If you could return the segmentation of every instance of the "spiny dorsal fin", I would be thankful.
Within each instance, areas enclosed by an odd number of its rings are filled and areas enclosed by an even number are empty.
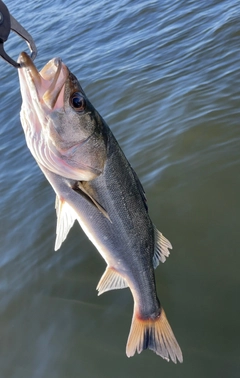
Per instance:
[[[60,199],[57,195],[55,205],[57,217],[56,237],[55,246],[55,251],[56,251],[60,248],[62,243],[66,238],[69,231],[73,225],[74,221],[78,218],[75,212],[69,204],[62,199]]]
[[[158,231],[156,227],[154,227],[155,239],[155,247],[153,259],[153,265],[155,269],[159,265],[159,261],[160,262],[164,263],[166,259],[170,254],[169,250],[167,249],[172,249],[172,246],[170,242],[164,237],[160,231]]]
[[[130,168],[132,168],[132,172],[135,179],[135,181],[138,187],[138,189],[141,195],[146,211],[148,212],[148,208],[146,195],[143,187],[136,173],[132,167]]]
[[[118,272],[114,269],[110,267],[107,267],[103,275],[100,280],[96,289],[98,290],[98,295],[100,295],[105,292],[110,290],[126,288],[128,286],[126,282]]]
[[[74,190],[85,197],[87,200],[97,207],[100,212],[111,222],[111,221],[108,214],[105,209],[101,206],[97,200],[95,200],[92,193],[90,193],[89,183],[87,182],[83,182],[79,181],[77,182],[76,182],[73,188],[73,190]]]

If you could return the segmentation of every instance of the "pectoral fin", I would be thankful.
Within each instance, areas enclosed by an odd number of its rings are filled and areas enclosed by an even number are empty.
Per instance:
[[[94,197],[94,194],[89,185],[88,182],[83,182],[79,181],[77,182],[76,182],[73,188],[76,191],[80,194],[85,196],[85,198],[97,208],[107,219],[111,222],[111,221],[107,212],[106,211],[99,203]]]
[[[73,225],[75,220],[77,219],[77,216],[75,212],[69,204],[65,201],[57,196],[55,205],[57,216],[56,238],[55,245],[55,251],[59,249],[60,248],[62,243],[66,238],[69,231]]]
[[[126,282],[118,272],[114,269],[110,267],[107,267],[97,286],[98,294],[99,295],[107,291],[116,289],[120,289],[128,287],[128,286]]]

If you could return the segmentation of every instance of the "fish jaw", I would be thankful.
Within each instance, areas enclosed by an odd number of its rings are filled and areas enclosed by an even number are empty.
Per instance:
[[[38,164],[40,164],[55,173],[70,179],[87,181],[93,179],[99,174],[101,170],[90,165],[83,160],[76,162],[75,155],[79,155],[78,151],[84,150],[86,143],[89,139],[90,135],[84,135],[78,140],[70,142],[63,139],[56,128],[56,124],[64,117],[65,107],[65,86],[70,74],[69,70],[62,62],[60,58],[54,58],[47,63],[39,73],[37,69],[30,57],[25,52],[21,52],[18,61],[22,67],[17,71],[19,72],[20,88],[23,101],[20,116],[26,139],[27,145]]]
[[[34,124],[32,121],[32,126],[36,132],[40,133],[45,124],[45,120],[54,109],[63,107],[63,97],[64,87],[68,74],[68,68],[62,63],[60,58],[54,58],[48,62],[46,66],[39,72],[30,57],[24,52],[22,52],[19,57],[18,62],[20,63],[21,67],[18,72],[19,72],[20,87],[23,101],[22,108],[22,112],[34,121]]]

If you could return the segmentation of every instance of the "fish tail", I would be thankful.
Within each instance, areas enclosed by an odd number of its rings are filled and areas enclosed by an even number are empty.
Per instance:
[[[136,351],[140,353],[145,349],[149,349],[155,352],[155,353],[168,361],[171,359],[174,363],[183,361],[182,353],[177,341],[169,324],[163,309],[161,309],[160,315],[155,319],[141,319],[138,314],[134,311],[131,327],[127,343],[126,352],[127,356],[130,357],[134,355]]]

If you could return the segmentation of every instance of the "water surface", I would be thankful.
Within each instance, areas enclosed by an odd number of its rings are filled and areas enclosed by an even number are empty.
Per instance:
[[[0,60],[1,129],[0,192],[1,196],[0,261],[0,377],[6,378],[145,377],[197,378],[240,377],[239,273],[240,139],[240,71],[239,67],[240,5],[239,1],[118,1],[60,1],[56,2],[27,0],[23,3],[9,0],[5,3],[15,16],[34,37],[39,53],[35,63],[39,69],[55,56],[60,56],[78,78],[91,101],[108,123],[142,182],[146,191],[151,216],[155,224],[172,243],[174,248],[168,260],[156,270],[157,285],[160,298],[184,354],[184,363],[176,366],[147,351],[129,360],[125,355],[125,346],[131,322],[133,302],[129,290],[113,291],[97,297],[96,286],[105,268],[105,263],[76,223],[67,240],[58,252],[54,252],[56,219],[54,207],[54,193],[27,149],[19,118],[21,102],[17,71]],[[27,46],[13,35],[6,46],[8,52],[15,58]]]

